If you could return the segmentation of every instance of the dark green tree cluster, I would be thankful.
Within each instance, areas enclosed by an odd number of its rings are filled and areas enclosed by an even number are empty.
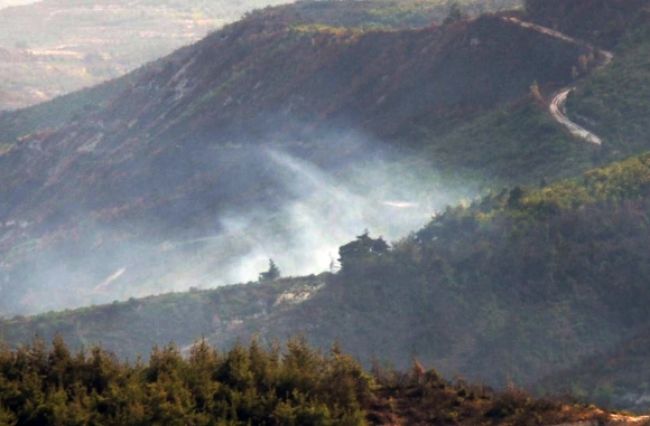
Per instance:
[[[410,373],[404,373],[374,367],[372,378],[352,359],[335,346],[327,356],[310,348],[301,340],[290,340],[283,351],[276,345],[266,350],[254,341],[247,347],[237,345],[226,353],[219,353],[203,341],[195,344],[184,357],[174,345],[152,351],[149,362],[128,364],[97,347],[86,353],[71,353],[61,338],[55,338],[50,349],[40,340],[14,351],[4,349],[0,351],[0,425],[294,425],[298,426],[323,425],[407,424],[428,425],[529,425],[558,424],[579,418],[594,418],[588,407],[564,404],[558,401],[537,400],[520,391],[495,392],[487,387],[470,385],[464,382],[449,383],[432,370],[427,371],[416,361]]]
[[[355,240],[339,248],[339,261],[341,265],[341,271],[346,272],[356,268],[362,268],[372,261],[377,259],[389,252],[389,246],[381,237],[376,239],[371,238],[367,230]]]
[[[313,350],[300,340],[291,340],[282,351],[277,347],[265,349],[255,342],[246,347],[238,345],[225,354],[216,351],[203,341],[192,347],[185,358],[174,345],[153,350],[149,363],[126,364],[98,347],[87,353],[72,354],[60,338],[56,338],[50,350],[40,341],[13,351],[4,349],[0,353],[0,424],[5,425],[229,425],[356,425],[365,423],[362,407],[370,392],[370,379],[352,359],[336,350],[327,356]]]
[[[323,336],[335,334],[357,356],[366,360],[381,350],[382,356],[397,363],[409,356],[409,348],[428,362],[436,363],[452,359],[459,364],[457,369],[493,384],[532,383],[551,370],[563,368],[579,360],[585,347],[596,348],[616,345],[619,334],[614,324],[623,324],[630,331],[646,326],[650,320],[648,283],[650,278],[650,155],[646,154],[588,172],[581,177],[534,189],[516,188],[487,196],[467,206],[448,208],[425,227],[379,255],[368,254],[369,240],[365,237],[341,249],[343,272],[332,277],[328,286],[310,305],[310,313],[321,309],[324,313],[309,318]],[[306,317],[306,309],[291,316],[294,324]],[[477,340],[470,348],[460,343],[464,337]],[[284,325],[282,332],[291,334],[297,331]],[[374,342],[391,342],[381,348]]]

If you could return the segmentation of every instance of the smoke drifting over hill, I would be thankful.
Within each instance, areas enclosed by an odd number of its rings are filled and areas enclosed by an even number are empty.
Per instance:
[[[266,152],[276,169],[281,180],[291,194],[291,198],[281,209],[274,211],[261,210],[242,216],[237,213],[225,216],[221,222],[226,230],[225,238],[244,238],[248,252],[237,262],[241,266],[227,273],[229,281],[245,281],[254,279],[256,271],[262,270],[271,257],[290,275],[303,275],[327,270],[338,255],[338,247],[366,230],[389,240],[393,240],[422,225],[439,209],[458,199],[458,192],[444,192],[421,183],[437,181],[424,179],[425,170],[409,169],[407,165],[394,162],[385,162],[380,159],[371,160],[362,167],[336,175],[327,172],[308,162],[279,151],[270,150]]]
[[[93,212],[66,212],[71,216],[80,218],[74,229],[66,232],[61,243],[49,244],[44,237],[33,233],[32,247],[23,247],[28,253],[13,252],[19,261],[4,263],[4,292],[19,303],[3,304],[0,311],[6,315],[82,306],[193,288],[204,288],[257,280],[258,274],[266,269],[272,257],[285,276],[319,273],[336,267],[339,247],[366,231],[392,241],[423,225],[438,211],[471,193],[452,187],[424,162],[404,155],[382,153],[376,144],[355,135],[343,137],[322,136],[321,140],[307,143],[257,144],[220,149],[215,157],[216,168],[232,162],[228,180],[221,182],[215,181],[218,196],[242,201],[220,207],[211,207],[208,198],[199,200],[200,205],[187,206],[171,197],[165,211],[188,209],[175,230],[164,229],[166,225],[153,222],[149,225],[138,219],[113,223],[93,220]],[[170,175],[185,175],[185,170],[168,170]],[[193,166],[179,162],[174,167]]]

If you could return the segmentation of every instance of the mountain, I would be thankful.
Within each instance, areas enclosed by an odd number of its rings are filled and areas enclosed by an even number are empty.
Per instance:
[[[4,8],[0,2],[0,27],[4,29],[0,37],[0,47],[11,51],[13,57],[0,59],[0,110],[14,109],[31,105],[120,76],[146,63],[205,36],[209,32],[235,21],[251,10],[285,3],[289,0],[197,1],[186,2],[173,0],[159,1],[141,0],[128,2],[123,0],[80,1],[62,0],[46,0],[37,2],[11,2],[3,6],[17,6],[21,3],[32,3],[16,7]],[[329,5],[322,2],[309,2],[300,7],[301,13],[327,15],[331,20],[390,27],[428,24],[445,18],[448,10],[447,2],[440,0],[374,0],[362,2],[333,2]],[[519,4],[517,0],[493,0],[489,2],[466,0],[462,4],[467,13],[478,13]]]
[[[50,338],[59,333],[76,348],[97,342],[129,359],[173,338],[185,352],[200,334],[220,348],[255,337],[266,343],[301,335],[319,349],[335,342],[366,365],[378,359],[405,368],[414,357],[449,377],[458,374],[495,386],[517,385],[557,390],[627,385],[630,371],[611,361],[611,372],[602,370],[601,359],[643,357],[648,318],[650,157],[646,152],[649,14],[645,1],[581,0],[571,3],[526,1],[526,9],[467,18],[455,13],[424,27],[408,7],[378,17],[355,2],[303,3],[258,11],[200,41],[118,79],[29,109],[0,115],[0,197],[1,311],[5,316],[102,303],[99,307],[7,319],[0,323],[3,339],[14,347],[38,335]],[[304,277],[252,282],[271,258],[285,275]],[[644,380],[637,380],[633,409],[643,405]],[[204,288],[240,281],[249,284],[210,290]],[[191,292],[137,298],[192,287]],[[631,406],[623,394],[612,405]],[[588,399],[602,394],[581,392]]]
[[[524,108],[541,118],[544,114],[530,106],[530,87],[535,80],[540,87],[558,87],[572,82],[572,71],[590,48],[532,31],[497,15],[417,29],[393,30],[326,27],[301,9],[310,4],[259,11],[193,45],[108,84],[29,109],[0,116],[3,152],[0,158],[3,235],[0,249],[4,254],[3,313],[22,313],[95,303],[174,290],[251,280],[269,258],[283,252],[287,273],[302,274],[326,269],[337,247],[367,226],[393,239],[424,223],[433,212],[473,192],[479,181],[485,186],[505,179],[491,179],[490,172],[504,163],[486,163],[482,169],[458,154],[472,151],[437,144],[438,136],[454,141],[452,131],[501,109]],[[552,177],[572,170],[549,159],[508,179],[513,182],[535,179],[553,163]],[[594,155],[590,147],[574,147],[549,118],[540,131],[554,135],[554,145],[580,151],[582,158]],[[530,157],[530,147],[514,142],[502,156],[514,162]],[[337,233],[326,230],[326,215],[346,217]],[[240,239],[242,228],[264,236],[253,241]],[[596,57],[583,63],[584,73],[599,64]],[[322,245],[305,253],[313,239],[322,240]],[[400,221],[386,220],[399,212]],[[358,207],[341,211],[351,202]],[[475,145],[483,154],[491,150]]]

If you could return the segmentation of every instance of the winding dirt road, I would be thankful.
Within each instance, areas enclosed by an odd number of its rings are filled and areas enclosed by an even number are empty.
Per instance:
[[[574,122],[566,115],[566,102],[569,95],[577,88],[574,86],[560,89],[553,97],[549,105],[549,111],[554,120],[564,127],[574,136],[584,141],[598,146],[602,145],[603,141],[599,136]],[[596,67],[598,69],[605,67],[611,63],[614,57],[612,52],[607,51],[596,48],[592,45],[578,40],[555,30],[536,24],[521,20],[515,17],[503,17],[502,19],[507,22],[512,23],[519,26],[563,41],[569,43],[585,47],[595,52],[601,59],[601,63]]]
[[[572,135],[585,141],[597,145],[602,145],[602,139],[597,135],[572,121],[567,117],[566,112],[565,105],[569,94],[575,90],[575,87],[572,87],[563,89],[554,96],[550,103],[549,108],[550,113],[556,121],[565,127]]]

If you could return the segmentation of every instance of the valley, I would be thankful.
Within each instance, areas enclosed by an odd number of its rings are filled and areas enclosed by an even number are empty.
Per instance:
[[[305,1],[256,10],[204,36],[172,36],[187,45],[153,61],[122,68],[103,83],[28,107],[0,113],[0,336],[0,394],[12,406],[9,414],[0,398],[0,417],[27,419],[31,409],[12,398],[14,386],[38,387],[51,413],[93,410],[89,377],[53,373],[31,382],[19,374],[24,353],[38,352],[44,360],[59,356],[88,370],[107,350],[118,394],[132,392],[139,407],[124,405],[117,394],[105,394],[113,421],[136,412],[150,420],[161,414],[150,389],[165,389],[177,415],[197,424],[215,414],[236,424],[242,419],[283,418],[278,424],[297,424],[297,418],[348,419],[350,424],[645,424],[649,393],[650,255],[650,153],[648,115],[650,7],[641,0],[544,0],[443,3],[435,1]],[[303,361],[333,351],[331,370],[312,370],[308,362],[295,371],[277,347],[298,337]],[[216,347],[209,382],[193,382],[197,341]],[[359,386],[347,392],[345,407],[332,401],[331,371]],[[310,396],[292,378],[311,371]],[[60,354],[96,348],[74,359]],[[53,343],[53,355],[46,355],[41,339]],[[158,376],[161,359],[171,370]],[[177,7],[142,2],[141,7]],[[72,61],[68,47],[57,52]],[[203,391],[219,404],[207,404]],[[258,344],[272,351],[260,356]]]
[[[63,0],[45,0],[36,2],[19,2],[0,3],[0,77],[0,110],[11,110],[36,104],[122,75],[144,64],[203,37],[215,29],[240,18],[244,13],[256,8],[274,3],[254,0],[242,3],[222,2],[202,2],[192,6],[183,5],[183,2],[125,2],[117,1],[79,2]]]
[[[318,262],[295,261],[290,254],[279,260],[288,274],[317,273],[327,267],[339,246],[366,228],[393,240],[424,224],[436,211],[477,193],[479,185],[465,164],[446,155],[418,155],[427,138],[413,135],[411,144],[400,143],[416,128],[430,134],[445,122],[485,113],[527,95],[531,81],[567,83],[581,47],[555,40],[488,16],[446,27],[393,31],[379,30],[335,32],[297,29],[289,7],[262,12],[112,83],[71,96],[81,109],[49,127],[30,128],[30,122],[42,126],[42,116],[55,117],[65,99],[0,117],[15,138],[1,158],[5,207],[0,213],[4,224],[28,223],[26,227],[7,226],[0,249],[5,250],[5,287],[14,302],[2,308],[12,313],[31,313],[45,301],[49,310],[105,302],[159,292],[209,286],[253,279],[266,262],[291,246]],[[235,236],[188,246],[179,251],[166,249],[177,242],[221,235]],[[238,241],[239,230],[251,227],[268,236],[256,241]],[[104,294],[92,290],[118,270],[127,270]],[[529,42],[540,51],[536,62],[520,68],[517,57],[530,54]],[[520,51],[504,48],[497,38],[521,37]],[[408,56],[408,72],[392,57],[432,49],[430,55]],[[77,287],[74,300],[64,292],[60,300],[51,296],[52,289]],[[559,53],[550,67],[543,52],[548,44]],[[328,217],[340,217],[339,231],[326,231]],[[420,209],[401,209],[386,202],[419,204]],[[235,258],[245,259],[217,275],[213,274]],[[499,76],[508,76],[509,90],[499,90]],[[498,80],[488,85],[482,84],[487,69]],[[358,76],[359,55],[370,60]],[[464,41],[469,37],[485,41],[480,48]],[[494,55],[505,55],[513,61],[490,61]],[[485,61],[490,68],[475,68],[475,61]],[[303,67],[295,67],[292,58],[299,56]],[[412,104],[411,97],[420,93],[422,100]],[[270,63],[278,65],[271,74],[266,69]],[[315,239],[322,243],[305,252]],[[189,276],[185,264],[195,264]],[[332,74],[340,84],[331,87]],[[417,84],[426,80],[426,92]],[[139,252],[135,266],[132,251]],[[279,52],[270,46],[284,46]]]

